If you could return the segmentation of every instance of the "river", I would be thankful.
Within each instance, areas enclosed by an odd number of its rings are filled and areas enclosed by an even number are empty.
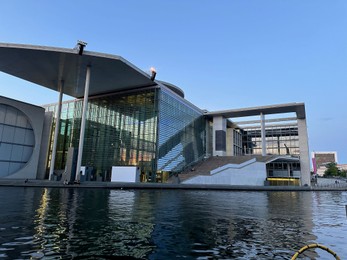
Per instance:
[[[126,256],[131,259],[290,259],[296,251],[306,244],[317,243],[327,246],[342,258],[347,256],[347,220],[346,216],[347,192],[256,192],[173,190],[127,190],[56,188],[0,187],[0,259],[117,259]],[[335,259],[323,249],[310,249],[301,254],[299,259]]]

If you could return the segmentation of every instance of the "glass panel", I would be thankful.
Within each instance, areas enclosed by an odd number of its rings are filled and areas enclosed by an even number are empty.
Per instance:
[[[157,124],[156,93],[156,89],[138,91],[135,93],[111,94],[103,97],[91,98],[88,103],[88,109],[85,134],[82,162],[82,166],[88,166],[93,168],[93,175],[101,176],[105,180],[109,180],[112,166],[139,166],[141,173],[149,175],[155,172],[155,158],[157,131]],[[60,128],[57,147],[56,169],[65,169],[67,152],[69,147],[78,147],[79,143],[81,116],[83,102],[80,100],[75,100],[64,103]]]
[[[159,117],[158,160],[157,171],[165,171],[178,172],[201,158],[205,155],[205,128],[206,124],[201,111],[190,104],[170,91],[163,87],[160,92],[159,99]]]
[[[300,152],[299,148],[298,127],[292,124],[290,125],[283,124],[281,125],[266,125],[265,131],[266,135],[266,150],[267,154],[283,155],[287,155],[299,156]],[[262,154],[262,150],[261,131],[260,127],[252,126],[243,128],[243,145],[245,154]]]

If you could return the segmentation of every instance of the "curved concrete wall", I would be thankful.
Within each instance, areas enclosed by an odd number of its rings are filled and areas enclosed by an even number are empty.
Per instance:
[[[43,108],[0,96],[0,104],[2,104],[0,114],[4,116],[1,124],[3,129],[11,127],[17,132],[12,135],[5,136],[7,139],[12,138],[12,144],[3,147],[2,152],[3,156],[0,159],[3,162],[0,167],[4,167],[0,171],[4,172],[3,176],[0,176],[0,178],[27,179],[36,179],[38,163],[39,159],[44,117],[45,112]],[[27,154],[23,155],[24,151],[20,149],[14,149],[14,147],[20,147],[15,143],[19,143],[18,139],[24,139],[22,147],[27,147]],[[18,120],[25,122],[27,122],[27,126],[22,128],[18,124]],[[20,168],[18,161],[16,164],[15,158],[22,158],[25,163],[21,163]],[[11,116],[13,122],[7,125],[5,117],[10,118]],[[6,153],[11,154],[11,156],[5,156]],[[13,167],[10,171],[8,167]],[[12,111],[10,113],[6,110]]]

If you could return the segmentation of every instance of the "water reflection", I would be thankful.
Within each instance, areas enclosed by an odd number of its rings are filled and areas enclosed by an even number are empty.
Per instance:
[[[155,227],[153,238],[157,248],[151,256],[155,259],[162,257],[167,258],[181,255],[176,252],[188,253],[194,257],[202,257],[209,256],[217,258],[241,258],[248,259],[260,257],[271,259],[289,259],[296,245],[302,245],[316,238],[309,233],[312,226],[311,208],[300,201],[305,201],[310,204],[310,193],[296,193],[227,192],[188,192],[176,194],[171,193],[172,197],[169,197],[170,203],[157,204]]]
[[[342,256],[347,253],[343,243],[337,243],[347,236],[346,218],[344,208],[338,207],[347,203],[347,193],[273,192],[248,192],[141,190],[128,191],[123,190],[60,189],[15,188],[0,188],[1,201],[0,224],[0,257],[11,259],[17,258],[52,259],[87,259],[92,256],[96,256],[100,259],[112,256],[129,256],[140,259],[202,258],[229,259],[288,259],[303,245],[315,242],[327,245]],[[303,259],[323,259],[328,256],[320,251],[312,251],[305,252]]]
[[[314,192],[313,195],[313,201],[312,208],[314,224],[312,232],[318,237],[317,239],[317,243],[329,245],[330,249],[331,249],[339,255],[341,259],[347,255],[346,246],[347,224],[346,213],[347,213],[345,208],[347,204],[347,192]],[[330,255],[324,251],[320,254],[326,256],[326,259],[332,259]]]

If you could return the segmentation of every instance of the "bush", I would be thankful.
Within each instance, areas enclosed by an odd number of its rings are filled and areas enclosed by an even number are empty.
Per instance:
[[[339,169],[337,168],[337,164],[335,163],[330,163],[326,165],[327,170],[326,168],[324,175],[326,177],[340,176],[339,175]]]
[[[324,177],[342,177],[346,178],[347,172],[346,170],[342,170],[338,169],[338,168],[336,163],[330,163],[326,165],[326,167],[327,169],[325,170],[323,178]]]

